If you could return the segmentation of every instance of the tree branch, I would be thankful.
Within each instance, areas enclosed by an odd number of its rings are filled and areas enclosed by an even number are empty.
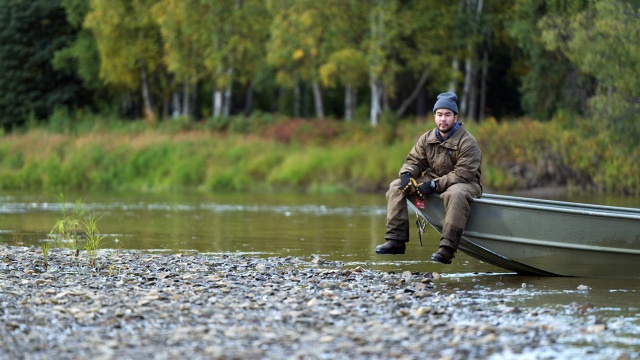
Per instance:
[[[421,89],[425,84],[428,77],[429,70],[425,70],[422,75],[418,83],[411,94],[401,105],[396,112],[396,117],[400,118],[404,114],[408,107],[417,97]]]

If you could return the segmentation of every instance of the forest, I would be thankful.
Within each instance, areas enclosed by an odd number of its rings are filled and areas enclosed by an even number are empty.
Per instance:
[[[489,162],[488,183],[500,187],[503,182],[515,187],[517,173],[548,161],[566,173],[560,183],[571,179],[624,193],[638,193],[638,166],[626,159],[638,154],[636,138],[640,135],[640,0],[462,0],[445,2],[428,0],[7,0],[0,2],[0,121],[2,134],[21,134],[40,126],[62,134],[90,119],[93,125],[112,119],[152,127],[190,128],[202,125],[209,131],[237,130],[259,136],[296,130],[301,121],[309,123],[306,129],[340,129],[360,133],[350,135],[353,143],[370,136],[392,146],[394,139],[410,143],[414,135],[412,125],[428,121],[437,93],[454,90],[459,96],[460,120],[477,127],[488,154],[500,155]],[[522,140],[518,131],[533,131],[534,136]],[[275,119],[289,119],[289,128],[279,125]],[[383,131],[379,134],[361,130],[363,126]],[[411,131],[410,137],[397,131],[403,126]],[[493,139],[509,146],[500,150]],[[27,160],[21,160],[7,169],[19,167]],[[26,139],[14,139],[16,145]]]
[[[30,120],[45,121],[58,108],[118,114],[126,118],[159,121],[184,116],[199,119],[260,111],[300,117],[367,121],[375,127],[385,113],[397,119],[426,116],[438,92],[453,91],[459,94],[461,119],[480,121],[490,116],[497,119],[522,117],[546,120],[561,112],[608,122],[620,130],[637,132],[640,100],[640,18],[637,1],[543,0],[464,0],[447,2],[422,0],[6,0],[0,8],[0,84],[0,121],[7,131]]]

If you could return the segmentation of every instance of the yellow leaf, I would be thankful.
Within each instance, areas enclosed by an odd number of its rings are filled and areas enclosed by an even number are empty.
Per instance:
[[[304,50],[300,49],[296,49],[293,54],[293,58],[294,60],[298,60],[304,57],[305,55]]]

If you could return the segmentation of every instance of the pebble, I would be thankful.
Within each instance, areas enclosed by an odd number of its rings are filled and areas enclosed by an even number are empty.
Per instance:
[[[447,288],[440,283],[445,279],[438,273],[404,273],[399,274],[370,270],[365,267],[346,268],[341,264],[315,257],[276,257],[264,258],[218,254],[160,254],[129,250],[101,250],[94,269],[82,255],[75,260],[71,251],[50,252],[46,271],[40,249],[15,246],[0,246],[0,358],[59,359],[97,358],[104,359],[212,359],[407,359],[440,358],[454,359],[511,358],[516,354],[529,358],[550,358],[548,350],[552,347],[559,359],[564,357],[571,344],[559,344],[557,340],[578,332],[557,318],[557,312],[547,309],[524,310],[505,305],[503,301],[489,301]],[[579,333],[590,336],[611,331],[605,323],[586,324]],[[639,353],[615,353],[616,357],[635,356]]]

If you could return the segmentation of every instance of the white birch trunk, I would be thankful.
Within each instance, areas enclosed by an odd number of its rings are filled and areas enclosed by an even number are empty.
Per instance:
[[[316,117],[319,119],[324,119],[325,117],[324,111],[323,102],[322,90],[321,90],[319,82],[317,80],[313,82],[313,89],[314,101],[316,113]]]
[[[469,50],[469,54],[465,64],[465,81],[463,98],[461,102],[461,112],[466,117],[472,120],[476,120],[477,108],[477,95],[478,91],[477,76],[477,59],[475,53],[476,48],[472,47]],[[474,17],[473,32],[474,34],[478,32],[481,16],[483,9],[483,0],[476,0],[475,5],[476,5]],[[471,7],[472,3],[470,3],[469,11],[474,11]]]
[[[296,78],[293,91],[294,91],[293,108],[293,116],[295,117],[299,117],[300,115],[301,99],[301,94],[300,85],[298,79]]]
[[[486,85],[488,74],[489,53],[486,48],[483,53],[482,68],[481,83],[480,104],[478,117],[478,121],[481,122],[484,120],[485,111],[486,103]]]
[[[217,89],[216,88],[213,94],[213,115],[214,117],[218,117],[222,115],[222,109],[223,95],[221,90]]]
[[[214,91],[212,95],[213,104],[212,105],[213,112],[213,116],[217,118],[223,115],[223,94],[222,90],[218,88],[218,84],[214,84]],[[216,79],[220,78],[222,71],[218,66],[216,73]]]
[[[144,63],[141,67],[141,83],[144,111],[144,116],[147,121],[155,121],[155,113],[154,115],[152,100],[151,100],[149,87],[146,70]]]
[[[357,104],[357,90],[351,84],[347,84],[345,87],[345,120],[350,123],[353,119],[354,114]]]
[[[223,104],[222,113],[225,118],[229,118],[231,109],[232,101],[232,80],[231,82],[232,69],[230,68],[228,69],[227,70],[228,80],[228,84],[224,92]]]
[[[371,126],[375,127],[378,125],[381,114],[382,113],[380,103],[382,92],[377,80],[372,80],[370,84],[371,92],[371,97],[370,118]]]
[[[468,57],[465,62],[465,73],[463,87],[463,92],[460,101],[460,113],[463,117],[467,115],[469,104],[470,91],[472,84],[472,73],[473,63],[472,58]]]
[[[180,116],[181,112],[181,107],[179,95],[178,91],[174,90],[172,93],[172,119],[176,119]]]
[[[370,116],[371,127],[376,127],[379,123],[380,117],[382,113],[381,107],[382,89],[381,81],[378,73],[383,61],[383,48],[384,22],[384,13],[379,9],[374,9],[382,6],[382,1],[377,2],[370,16],[370,33],[372,46],[371,53],[371,57],[369,67],[370,85],[371,93]]]
[[[185,80],[183,84],[183,109],[182,113],[185,117],[190,115],[190,91],[188,82]]]
[[[455,77],[453,77],[450,82],[447,91],[456,93],[456,82]],[[452,60],[452,64],[451,64],[454,75],[458,70],[459,64],[459,60],[457,56]]]

